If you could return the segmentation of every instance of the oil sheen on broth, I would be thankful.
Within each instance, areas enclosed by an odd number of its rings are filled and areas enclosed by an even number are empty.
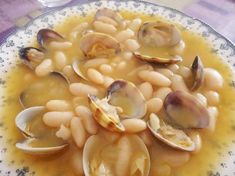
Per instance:
[[[219,162],[220,158],[219,154],[227,150],[228,144],[235,138],[234,127],[235,122],[233,117],[235,105],[234,88],[230,85],[232,81],[232,72],[228,65],[221,61],[212,51],[210,45],[201,37],[180,26],[178,26],[181,31],[182,37],[185,43],[186,48],[182,56],[184,59],[182,64],[186,66],[190,66],[196,54],[200,56],[205,67],[210,67],[218,70],[224,79],[224,87],[219,91],[220,97],[220,103],[218,107],[219,113],[215,132],[212,134],[206,131],[201,132],[200,134],[202,138],[202,148],[198,154],[190,154],[190,159],[186,164],[180,167],[175,167],[171,168],[171,175],[178,176],[192,176],[205,175],[210,171],[214,170]],[[23,140],[23,136],[19,132],[14,124],[15,116],[21,111],[21,107],[18,101],[18,97],[23,90],[31,84],[31,81],[27,82],[23,79],[28,75],[32,81],[37,80],[36,76],[33,76],[27,68],[21,64],[20,64],[10,73],[5,94],[7,99],[5,106],[1,110],[3,124],[6,129],[5,134],[6,137],[8,158],[9,164],[12,160],[16,165],[23,166],[30,166],[30,170],[35,171],[37,176],[45,175],[60,176],[58,175],[69,176],[75,176],[76,172],[73,168],[73,157],[82,153],[75,145],[70,145],[69,149],[61,153],[47,157],[36,157],[25,154],[15,148],[15,142],[18,141]],[[163,144],[157,140],[154,140],[154,144],[150,150],[152,169],[151,167],[150,175],[156,176],[156,168],[154,166],[164,167],[167,173],[167,165],[162,164],[161,161],[172,160],[171,156],[182,155],[187,158],[186,152],[177,151]],[[57,26],[55,30],[67,37],[71,29],[79,23],[86,21],[91,22],[93,19],[93,14],[83,18],[74,16],[68,19],[62,24]],[[130,61],[129,60],[128,67],[123,70],[112,73],[112,77],[116,79],[125,79],[138,84],[141,82],[135,77],[127,77],[126,75],[133,69],[141,64]],[[133,19],[137,17],[142,19],[142,21],[153,21],[161,18],[152,16],[127,12],[121,12],[122,16],[127,19]],[[140,51],[149,55],[165,57],[166,55],[166,49],[155,49],[142,47]],[[79,50],[77,44],[74,44],[72,48],[65,51],[68,58],[81,58],[82,54]],[[44,90],[39,90],[43,93],[43,97],[47,95]],[[40,99],[37,94],[33,99]],[[53,52],[48,55],[48,57],[53,56]],[[125,102],[125,100],[120,99],[119,102]],[[73,42],[78,43],[79,38]],[[45,138],[50,139],[50,134]],[[124,110],[127,106],[123,105]],[[31,127],[35,126],[32,122]],[[71,98],[68,95],[67,99]],[[80,103],[78,104],[84,104],[84,102]]]

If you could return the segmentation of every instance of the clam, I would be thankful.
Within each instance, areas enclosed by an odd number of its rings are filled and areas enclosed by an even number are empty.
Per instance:
[[[209,114],[205,106],[197,99],[192,95],[186,92],[180,91],[177,91],[169,93],[165,99],[164,104],[165,111],[168,116],[169,119],[175,124],[182,128],[206,128],[209,124]]]
[[[21,104],[24,108],[35,106],[43,105],[48,101],[52,99],[65,99],[68,97],[70,97],[70,93],[68,89],[69,83],[67,78],[62,74],[58,72],[51,72],[49,75],[41,78],[38,78],[37,82],[34,82],[21,93],[19,97],[19,100]]]
[[[28,139],[20,143],[16,143],[16,148],[17,148],[26,153],[34,155],[49,155],[57,153],[62,151],[69,145],[67,144],[63,144],[58,146],[48,147],[32,147],[30,144],[34,141],[36,140],[34,139]]]
[[[193,77],[193,84],[191,88],[192,91],[194,91],[198,89],[199,89],[202,84],[204,77],[203,65],[199,56],[196,56],[191,67],[191,69]]]
[[[175,25],[166,23],[164,22],[159,21],[155,22],[147,22],[143,24],[142,25],[139,30],[138,33],[138,40],[143,43],[149,46],[158,47],[168,47],[173,46],[180,42],[181,40],[181,36],[179,31],[176,27]]]
[[[148,176],[150,169],[150,158],[148,150],[142,140],[136,135],[126,135],[119,140],[119,142],[122,138],[126,138],[128,143],[124,146],[120,146],[113,142],[108,141],[104,139],[102,135],[99,134],[89,137],[84,147],[83,154],[83,165],[84,175],[88,176],[109,175],[116,175],[117,170],[114,168],[117,168],[117,162],[119,153],[122,147],[126,148],[127,144],[132,153],[127,153],[124,155],[131,155],[129,162],[127,161],[129,165],[128,169],[128,173],[130,173],[130,176],[136,175],[143,176]]]
[[[27,137],[35,137],[34,134],[32,134],[29,130],[28,128],[27,130],[27,122],[31,121],[34,118],[38,115],[44,112],[45,112],[45,107],[43,106],[36,106],[34,107],[30,107],[32,108],[25,109],[18,114],[15,119],[15,123],[18,129]]]
[[[134,52],[133,54],[135,57],[136,58],[149,63],[158,64],[173,64],[179,62],[183,61],[182,60],[182,58],[181,57],[176,55],[177,56],[173,56],[169,58],[153,57],[145,55],[143,55],[137,52]]]
[[[32,47],[27,47],[25,48],[21,48],[19,51],[19,56],[21,60],[22,60],[25,65],[32,69],[36,67],[36,65],[40,63],[44,58],[44,54],[42,50]]]
[[[121,124],[118,113],[118,108],[109,104],[108,101],[109,101],[106,97],[100,100],[96,96],[92,95],[88,95],[88,98],[90,106],[93,112],[93,116],[98,123],[105,128],[111,131],[121,132],[125,131],[125,129],[123,125]]]
[[[110,104],[116,106],[117,106],[122,108],[123,112],[118,115],[123,118],[142,118],[146,113],[146,105],[144,96],[134,84],[130,82],[122,80],[116,80],[108,87],[107,92],[107,96]]]
[[[16,143],[16,147],[21,150],[27,153],[32,154],[39,155],[56,153],[64,149],[69,144],[62,143],[61,141],[56,144],[51,145],[47,146],[39,145],[38,142],[40,142],[42,136],[38,136],[38,135],[33,133],[33,131],[37,129],[32,130],[30,126],[29,127],[29,123],[33,121],[38,120],[45,111],[45,107],[43,106],[36,106],[24,110],[22,111],[16,116],[15,123],[17,127],[24,135],[27,139],[22,142]],[[38,128],[38,130],[46,130],[44,129],[40,129]],[[40,125],[39,127],[42,128]],[[55,135],[54,138],[56,138]]]
[[[117,54],[117,53],[121,51],[120,46],[120,45],[116,39],[109,35],[101,33],[95,32],[91,33],[88,33],[84,35],[81,39],[80,44],[80,48],[84,54],[87,58],[92,58],[105,56],[106,57]]]
[[[116,23],[122,27],[124,27],[125,26],[124,21],[121,15],[117,12],[107,8],[102,8],[104,9],[100,9],[96,12],[95,16],[95,20],[99,20],[104,17],[106,17],[110,18],[110,19],[115,21]]]
[[[148,123],[148,127],[154,136],[161,141],[169,146],[170,146],[176,149],[187,151],[191,151],[195,150],[195,145],[194,143],[188,135],[183,131],[179,129],[177,129],[168,124],[167,124],[159,119],[158,116],[152,113],[150,116],[150,119]]]
[[[58,33],[50,29],[44,28],[46,29],[40,29],[38,33],[37,34],[37,40],[38,42],[42,48],[46,48],[47,43],[50,41],[64,41],[63,35],[62,37],[59,33]]]
[[[81,70],[81,65],[82,61],[75,60],[72,65],[74,72],[81,78],[88,81],[88,79],[85,75],[85,73],[84,75],[82,71]]]

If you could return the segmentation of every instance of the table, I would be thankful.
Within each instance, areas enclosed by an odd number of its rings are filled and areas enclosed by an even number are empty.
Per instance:
[[[189,15],[202,20],[210,25],[233,42],[235,43],[235,31],[234,33],[235,25],[235,0],[173,0],[146,0],[148,1],[173,8],[177,9]],[[4,42],[7,37],[18,29],[24,26],[31,20],[42,14],[53,10],[62,8],[66,6],[70,6],[79,3],[89,2],[89,0],[73,0],[69,3],[64,6],[60,7],[53,8],[43,7],[38,1],[34,0],[0,0],[0,44]]]

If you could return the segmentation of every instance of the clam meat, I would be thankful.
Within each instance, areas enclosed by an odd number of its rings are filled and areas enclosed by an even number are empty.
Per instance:
[[[81,38],[80,44],[80,48],[86,57],[90,59],[92,58],[99,57],[106,57],[114,55],[120,52],[121,51],[120,46],[120,45],[116,39],[109,35],[101,33],[95,32],[91,33],[88,33]]]
[[[181,36],[179,31],[176,27],[175,25],[159,21],[155,21],[157,22],[146,22],[143,24],[141,26],[138,32],[138,40],[142,43],[149,46],[156,47],[169,47],[173,46],[177,44],[181,41]]]

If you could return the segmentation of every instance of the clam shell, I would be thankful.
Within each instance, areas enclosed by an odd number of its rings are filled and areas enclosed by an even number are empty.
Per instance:
[[[193,77],[193,86],[192,84],[191,90],[194,91],[198,90],[202,84],[204,77],[204,72],[203,68],[204,68],[201,60],[199,56],[196,56],[191,67],[191,69]]]
[[[113,120],[117,117],[111,117],[110,114],[105,113],[105,112],[102,108],[97,102],[98,98],[96,96],[92,95],[88,95],[88,98],[90,106],[93,112],[93,116],[98,123],[103,127],[111,131],[121,132],[125,131],[125,129],[123,125],[121,124],[120,120]]]
[[[173,56],[170,58],[153,57],[152,57],[145,55],[139,54],[141,53],[134,52],[133,54],[135,57],[136,58],[143,61],[150,63],[157,64],[172,64],[177,63],[182,61],[182,58],[179,56]]]
[[[167,114],[170,120],[177,125],[183,128],[206,128],[209,124],[209,118],[210,120],[209,114],[207,110],[199,100],[198,100],[192,95],[186,92],[180,91],[177,91],[169,93],[165,99],[164,104],[165,111]]]
[[[114,55],[121,51],[120,45],[116,39],[109,35],[101,33],[95,32],[91,33],[88,33],[81,38],[80,44],[80,48],[86,57],[90,59],[92,58],[99,57],[107,57],[111,55]]]
[[[32,147],[29,145],[31,141],[35,140],[33,139],[26,139],[26,140],[20,143],[16,143],[16,148],[17,148],[22,151],[29,154],[36,155],[49,155],[54,154],[60,152],[66,148],[67,146],[68,148],[68,144],[63,144],[58,146],[50,147]]]
[[[73,62],[72,66],[75,73],[81,78],[87,81],[88,81],[88,79],[82,72],[80,68],[82,66],[80,66],[82,61],[79,61],[77,60]]]

